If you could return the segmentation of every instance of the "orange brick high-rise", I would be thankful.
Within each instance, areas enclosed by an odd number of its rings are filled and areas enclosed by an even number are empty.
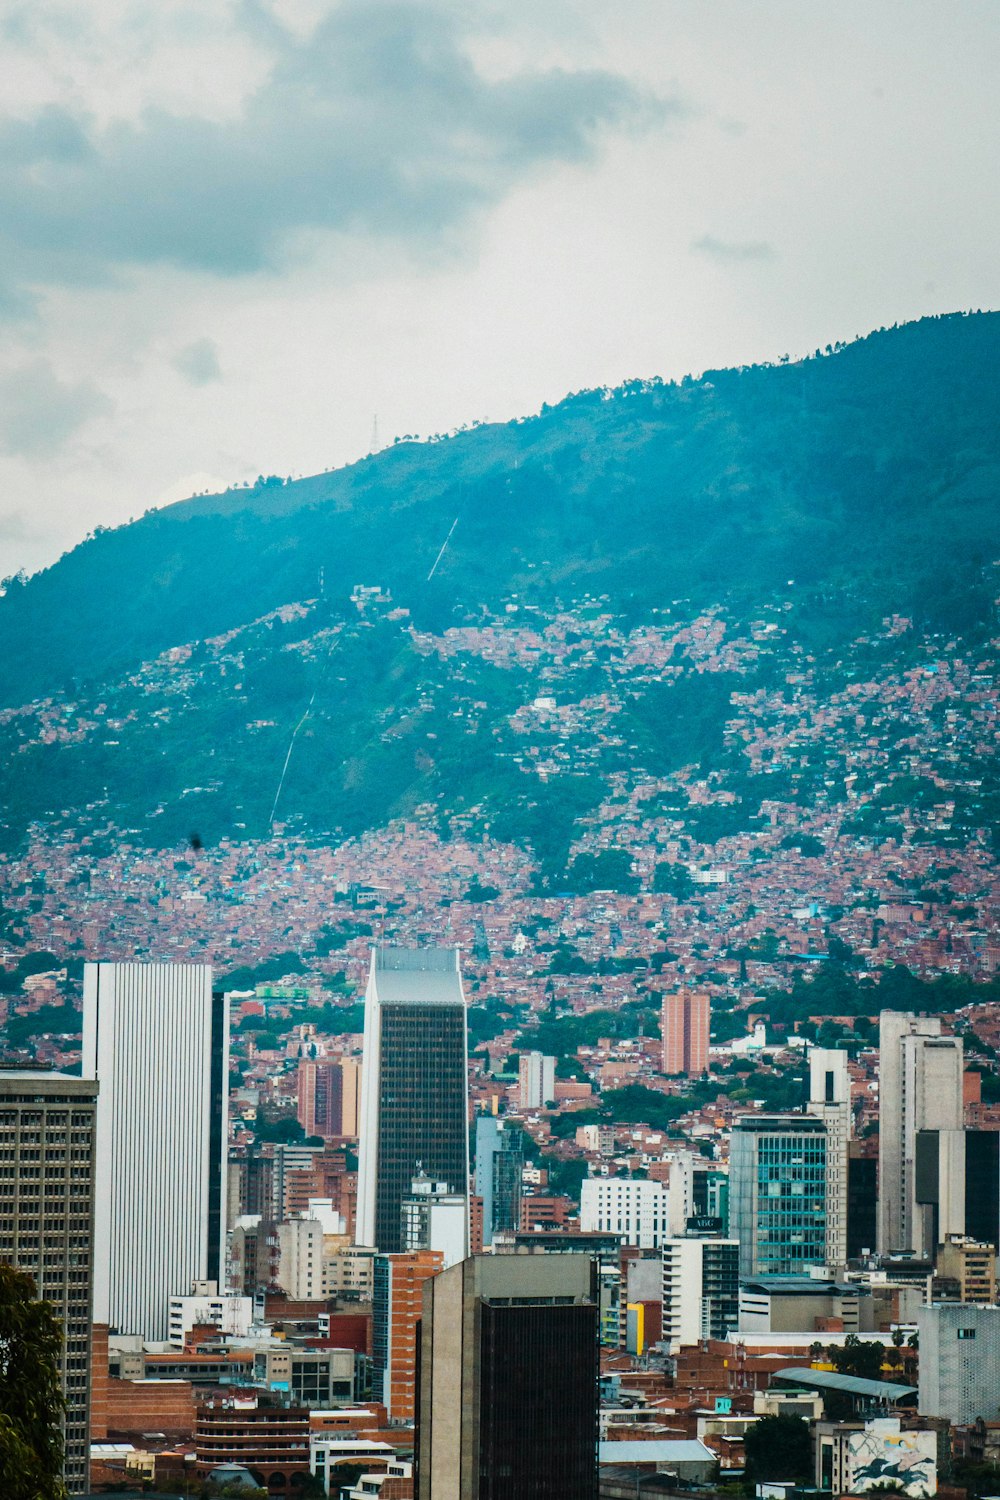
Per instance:
[[[710,998],[706,991],[682,990],[664,995],[662,1009],[663,1071],[667,1075],[700,1076],[707,1072],[710,1028]]]

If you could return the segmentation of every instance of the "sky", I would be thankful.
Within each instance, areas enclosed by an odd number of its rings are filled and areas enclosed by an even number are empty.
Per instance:
[[[159,0],[0,0],[0,577],[46,566],[97,526],[116,526],[152,507],[268,474],[305,475],[348,463],[395,439],[527,414],[573,390],[810,352],[816,347],[929,313],[1000,306],[1000,112],[1000,5],[988,0],[616,0]]]

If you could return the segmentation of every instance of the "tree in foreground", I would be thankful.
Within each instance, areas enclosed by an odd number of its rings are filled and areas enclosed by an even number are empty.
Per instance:
[[[782,1480],[788,1481],[809,1480],[812,1470],[811,1445],[809,1425],[804,1419],[794,1416],[775,1415],[760,1418],[746,1429],[744,1436],[747,1479],[752,1483]]]
[[[64,1405],[60,1376],[61,1322],[50,1305],[38,1299],[32,1277],[7,1264],[0,1264],[0,1490],[5,1500],[64,1500],[66,1493],[62,1478],[63,1448],[61,1418]]]

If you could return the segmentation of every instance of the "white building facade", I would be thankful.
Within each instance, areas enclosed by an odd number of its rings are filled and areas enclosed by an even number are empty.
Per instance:
[[[848,1163],[852,1124],[850,1082],[847,1053],[840,1050],[812,1047],[808,1053],[810,1088],[807,1112],[825,1121],[827,1133],[826,1193],[826,1258],[828,1266],[834,1274],[841,1274],[847,1263]]]
[[[661,1183],[653,1180],[616,1177],[585,1179],[581,1185],[580,1227],[582,1231],[620,1234],[624,1244],[646,1249],[659,1249],[670,1233],[669,1212],[669,1190]]]
[[[84,966],[83,1078],[98,1080],[94,1320],[122,1334],[138,1334],[148,1341],[166,1341],[170,1297],[187,1293],[193,1282],[224,1281],[229,1029],[228,1000],[212,991],[211,967],[204,964],[99,963]]]
[[[241,1337],[248,1335],[253,1324],[253,1298],[232,1294],[219,1294],[216,1282],[209,1281],[195,1286],[190,1295],[171,1297],[169,1303],[169,1317],[168,1342],[175,1348],[183,1348],[192,1330],[197,1326],[215,1326],[222,1334]]]

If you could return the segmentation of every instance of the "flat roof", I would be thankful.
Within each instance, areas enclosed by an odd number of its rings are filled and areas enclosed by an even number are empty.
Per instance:
[[[870,1288],[839,1282],[834,1279],[816,1278],[806,1275],[764,1275],[740,1280],[740,1290],[753,1291],[758,1289],[766,1294],[797,1295],[870,1295]]]
[[[716,1462],[716,1454],[700,1440],[637,1440],[603,1441],[599,1443],[599,1464],[611,1464]]]
[[[375,950],[372,978],[380,1004],[443,1004],[464,1005],[459,969],[458,948],[407,948],[378,945]]]
[[[789,1381],[819,1390],[833,1390],[885,1401],[899,1401],[905,1397],[918,1395],[917,1389],[897,1383],[844,1375],[839,1373],[802,1367],[788,1367],[774,1372],[774,1378]]]

